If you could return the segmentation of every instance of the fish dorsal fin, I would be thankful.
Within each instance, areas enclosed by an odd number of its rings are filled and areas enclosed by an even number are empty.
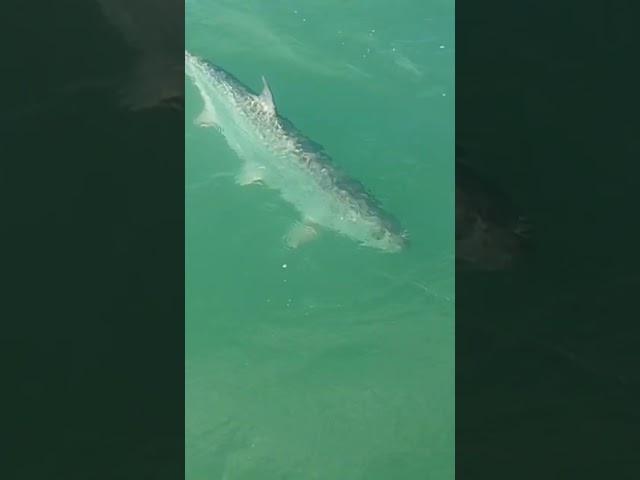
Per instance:
[[[272,93],[267,81],[265,77],[262,75],[263,89],[259,97],[264,106],[271,112],[275,112],[275,105]]]

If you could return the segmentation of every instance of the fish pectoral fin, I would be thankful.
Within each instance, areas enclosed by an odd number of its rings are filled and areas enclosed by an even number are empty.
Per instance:
[[[240,186],[245,186],[264,183],[264,177],[262,168],[256,165],[247,164],[237,176],[236,181]]]
[[[196,124],[202,127],[218,127],[219,123],[215,111],[211,105],[206,105],[202,111],[195,121]]]
[[[286,245],[290,248],[297,248],[315,239],[318,235],[318,231],[315,226],[308,222],[296,222],[289,231],[284,238]]]

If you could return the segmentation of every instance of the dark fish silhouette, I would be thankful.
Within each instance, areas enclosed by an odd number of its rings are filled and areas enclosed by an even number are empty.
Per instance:
[[[512,267],[530,247],[530,239],[531,227],[524,216],[520,215],[507,195],[499,188],[481,177],[460,158],[464,153],[456,147],[456,260],[459,266],[467,266],[483,270],[500,270]]]
[[[120,34],[136,56],[136,62],[128,78],[120,90],[121,101],[123,106],[132,110],[141,110],[158,107],[167,107],[184,109],[184,76],[183,57],[184,35],[184,0],[97,0],[105,17]]]

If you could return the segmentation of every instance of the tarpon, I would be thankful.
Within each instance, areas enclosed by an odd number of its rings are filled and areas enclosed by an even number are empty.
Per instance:
[[[272,93],[264,76],[262,94],[256,94],[225,70],[185,51],[185,73],[191,79],[201,95],[205,107],[197,120],[198,125],[217,128],[224,136],[229,146],[242,161],[242,168],[237,177],[237,183],[244,185],[259,183],[279,192],[282,198],[294,207],[300,214],[299,221],[285,237],[287,245],[295,247],[314,237],[320,228],[336,232],[366,246],[389,252],[398,252],[407,245],[407,236],[392,216],[385,212],[378,201],[359,183],[337,168],[323,148],[302,135],[292,124],[277,112]]]

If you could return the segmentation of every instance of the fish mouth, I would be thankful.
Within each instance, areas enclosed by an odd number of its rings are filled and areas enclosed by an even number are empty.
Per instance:
[[[185,99],[184,95],[178,95],[167,97],[162,100],[159,105],[160,107],[180,112],[184,112],[185,106]]]
[[[384,253],[397,253],[407,249],[409,246],[409,240],[406,235],[394,233],[394,232],[387,231],[382,235],[378,236],[375,240],[371,239],[367,240],[362,240],[358,242],[361,246],[363,246],[375,249]]]
[[[526,262],[528,255],[531,251],[531,234],[533,229],[527,220],[522,217],[511,225],[501,226],[485,222],[479,219],[472,230],[466,235],[456,238],[456,259],[467,265],[472,265],[475,270],[493,271],[504,270],[511,270],[519,267]]]
[[[409,234],[408,231],[404,230],[397,237],[398,244],[400,250],[405,250],[410,248],[412,244],[412,242]]]
[[[391,253],[396,253],[401,252],[406,250],[411,247],[411,242],[408,233],[404,231],[400,233],[391,233],[389,238],[389,242],[385,250]]]
[[[521,216],[516,220],[514,228],[513,227],[512,231],[516,236],[524,240],[530,240],[533,234],[533,227],[527,217]]]

